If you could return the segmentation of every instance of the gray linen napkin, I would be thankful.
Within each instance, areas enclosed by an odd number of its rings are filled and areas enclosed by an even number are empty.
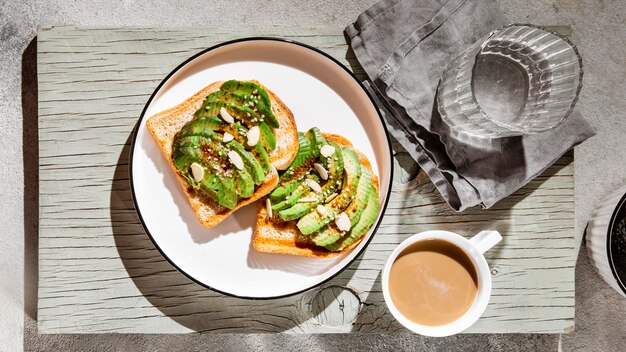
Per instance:
[[[381,0],[359,16],[356,22],[348,26],[345,31],[355,55],[371,80],[365,84],[375,98],[391,133],[425,171],[451,207],[459,211],[477,205],[487,208],[517,190],[543,171],[574,146],[595,134],[592,128],[578,112],[574,111],[566,122],[552,131],[527,136],[493,139],[473,138],[450,132],[446,124],[442,122],[435,105],[436,88],[445,66],[464,48],[480,39],[496,28],[510,23],[493,0]]]

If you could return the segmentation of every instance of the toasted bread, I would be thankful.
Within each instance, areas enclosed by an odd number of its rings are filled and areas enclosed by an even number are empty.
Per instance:
[[[363,236],[352,244],[341,251],[336,252],[330,251],[316,245],[310,240],[309,236],[302,235],[296,225],[297,221],[291,221],[283,223],[274,223],[269,218],[267,209],[264,199],[258,203],[257,222],[253,236],[253,240],[252,244],[255,249],[262,252],[277,253],[322,258],[334,257],[346,252],[357,246],[366,236]],[[359,151],[353,148],[352,144],[344,137],[334,134],[322,133],[326,139],[334,142],[343,147],[349,148],[355,151],[359,156],[362,165],[369,169],[372,175],[372,183],[376,189],[376,193],[379,194],[379,183],[378,178],[372,169],[371,164],[365,155]]]
[[[295,121],[292,113],[282,101],[271,91],[257,81],[251,80],[266,90],[270,98],[272,111],[278,120],[280,127],[273,131],[276,137],[276,149],[269,153],[270,162],[274,167],[266,177],[264,183],[259,186],[251,197],[246,199],[241,199],[235,208],[231,210],[227,209],[208,197],[199,194],[189,187],[187,181],[181,177],[172,160],[172,145],[175,134],[187,123],[193,119],[193,115],[201,106],[204,99],[212,93],[220,89],[223,81],[214,82],[201,90],[177,106],[151,116],[146,123],[147,128],[171,166],[181,185],[200,223],[207,227],[212,227],[216,225],[238,209],[257,200],[272,191],[278,183],[278,172],[274,169],[284,169],[288,167],[296,156],[298,149],[298,136]]]

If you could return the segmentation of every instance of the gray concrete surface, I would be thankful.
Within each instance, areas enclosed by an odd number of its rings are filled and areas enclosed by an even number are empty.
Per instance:
[[[40,0],[34,1],[0,0],[0,126],[0,178],[4,186],[0,192],[1,235],[0,240],[0,315],[0,350],[20,350],[23,342],[26,350],[100,351],[239,350],[398,350],[426,350],[459,351],[465,350],[626,351],[626,302],[596,275],[582,247],[576,270],[576,331],[563,337],[544,335],[464,335],[441,339],[429,339],[411,335],[324,335],[302,336],[267,335],[195,335],[183,336],[153,335],[37,335],[34,305],[36,301],[36,263],[37,189],[36,182],[37,148],[36,106],[32,104],[32,90],[37,85],[33,74],[34,62],[22,62],[22,54],[27,48],[32,52],[35,48],[30,44],[39,26],[59,25],[132,26],[321,25],[325,24],[346,25],[376,0],[318,1],[191,1],[175,0],[155,2],[97,0],[88,2]],[[545,24],[570,24],[573,28],[573,38],[584,58],[585,83],[578,108],[597,129],[598,135],[575,149],[577,236],[582,237],[584,227],[593,208],[604,195],[626,181],[626,157],[624,139],[626,132],[626,73],[625,69],[626,25],[626,2],[622,0],[585,0],[529,1],[499,0],[500,5],[514,22]]]

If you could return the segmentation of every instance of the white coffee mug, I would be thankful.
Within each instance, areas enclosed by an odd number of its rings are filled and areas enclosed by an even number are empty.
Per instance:
[[[382,274],[382,286],[384,298],[388,308],[397,321],[410,330],[416,333],[427,336],[438,337],[453,335],[463,331],[475,323],[483,313],[490,299],[492,283],[490,269],[483,254],[496,244],[501,241],[502,237],[497,231],[483,231],[477,234],[469,240],[458,234],[452,232],[437,230],[432,230],[413,235],[402,242],[392,253],[387,261]],[[478,282],[478,290],[473,303],[465,313],[455,320],[445,325],[433,326],[422,325],[408,319],[397,309],[392,300],[389,289],[389,278],[391,267],[400,253],[409,246],[419,241],[433,239],[444,240],[463,250],[471,260],[476,271]]]

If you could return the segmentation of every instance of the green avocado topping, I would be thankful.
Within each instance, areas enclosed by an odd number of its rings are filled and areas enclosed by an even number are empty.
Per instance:
[[[210,198],[227,209],[234,209],[242,198],[249,198],[254,194],[255,188],[263,183],[271,168],[268,153],[277,147],[273,128],[279,128],[278,121],[272,111],[269,96],[261,86],[253,82],[230,80],[222,84],[219,90],[206,97],[202,105],[194,114],[194,118],[182,127],[174,137],[172,147],[172,158],[175,166],[180,174],[194,191]],[[256,131],[250,130],[256,127]]]
[[[305,133],[299,133],[299,150],[290,167],[280,174],[279,184],[269,196],[274,221],[295,221],[300,233],[309,237],[311,242],[330,251],[340,251],[349,246],[366,234],[376,220],[380,206],[377,191],[372,182],[372,176],[368,168],[362,164],[359,155],[350,148],[341,147],[329,140],[325,140],[318,128],[313,128]]]

